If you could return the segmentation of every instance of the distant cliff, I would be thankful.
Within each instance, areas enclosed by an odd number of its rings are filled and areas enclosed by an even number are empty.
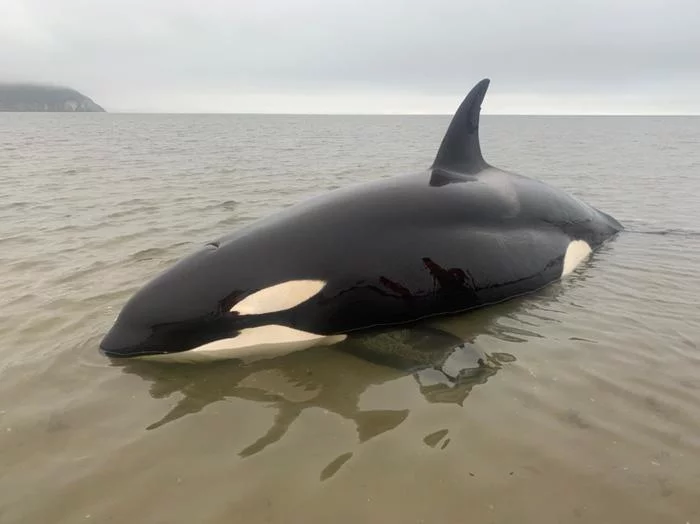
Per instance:
[[[27,84],[0,84],[0,111],[33,112],[106,112],[103,108],[84,95],[70,88]]]

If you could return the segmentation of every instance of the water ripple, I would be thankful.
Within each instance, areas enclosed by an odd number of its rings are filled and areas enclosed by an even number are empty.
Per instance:
[[[566,281],[528,297],[479,313],[436,323],[452,335],[426,340],[401,331],[368,341],[375,347],[404,348],[403,363],[420,369],[422,350],[442,348],[457,336],[469,343],[446,355],[440,367],[410,371],[383,366],[358,357],[363,341],[331,351],[319,349],[259,364],[200,367],[117,366],[98,354],[97,344],[126,300],[143,282],[200,245],[303,198],[352,183],[381,178],[428,166],[447,122],[444,117],[312,117],[83,115],[17,115],[0,120],[3,183],[0,187],[0,450],[0,519],[4,522],[75,522],[84,520],[229,522],[266,520],[310,522],[380,520],[453,522],[468,506],[475,521],[557,521],[547,510],[560,510],[558,522],[589,515],[589,521],[687,522],[698,516],[700,436],[700,237],[697,120],[550,118],[484,118],[481,135],[490,162],[556,184],[620,218],[628,229]],[[489,365],[476,369],[467,365],[480,360]]]

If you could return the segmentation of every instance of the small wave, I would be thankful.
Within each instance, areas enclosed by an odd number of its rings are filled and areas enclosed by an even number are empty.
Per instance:
[[[680,228],[669,228],[667,229],[627,229],[623,232],[627,233],[649,235],[669,236],[692,237],[700,237],[700,231],[692,229]]]
[[[227,201],[209,203],[201,208],[202,211],[217,210],[221,209],[222,210],[230,211],[235,210],[239,203],[238,201],[232,200],[225,200]]]
[[[159,258],[167,253],[168,250],[165,248],[159,248],[155,247],[153,248],[148,248],[137,252],[131,255],[129,259],[139,261],[150,260],[155,258]]]
[[[7,209],[24,209],[31,206],[33,202],[25,201],[16,201],[14,202],[10,202],[3,206],[2,207],[2,208]]]

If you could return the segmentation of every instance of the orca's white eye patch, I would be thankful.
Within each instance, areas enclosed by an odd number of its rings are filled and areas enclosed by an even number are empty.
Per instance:
[[[270,313],[281,311],[292,308],[304,302],[314,296],[324,288],[326,281],[314,280],[293,280],[267,287],[248,296],[231,308],[231,313],[236,313],[250,315]]]
[[[575,240],[570,243],[567,248],[564,259],[562,272],[562,276],[568,275],[584,260],[589,256],[592,251],[590,245],[586,242],[582,240]]]

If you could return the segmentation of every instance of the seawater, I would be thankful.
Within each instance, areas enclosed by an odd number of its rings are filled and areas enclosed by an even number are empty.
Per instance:
[[[540,179],[567,190],[623,222],[627,229],[564,281],[526,298],[444,322],[464,336],[466,350],[431,370],[377,364],[341,348],[320,348],[247,365],[231,362],[196,366],[117,364],[99,354],[97,344],[128,297],[149,278],[208,241],[309,196],[350,184],[426,168],[431,163],[450,117],[54,114],[1,114],[0,129],[0,520],[3,524],[101,522],[160,523],[552,522],[700,523],[700,180],[699,117],[481,117],[482,150],[492,164]],[[399,331],[363,343],[419,350],[444,342]],[[471,350],[490,356],[489,367],[473,369]]]

